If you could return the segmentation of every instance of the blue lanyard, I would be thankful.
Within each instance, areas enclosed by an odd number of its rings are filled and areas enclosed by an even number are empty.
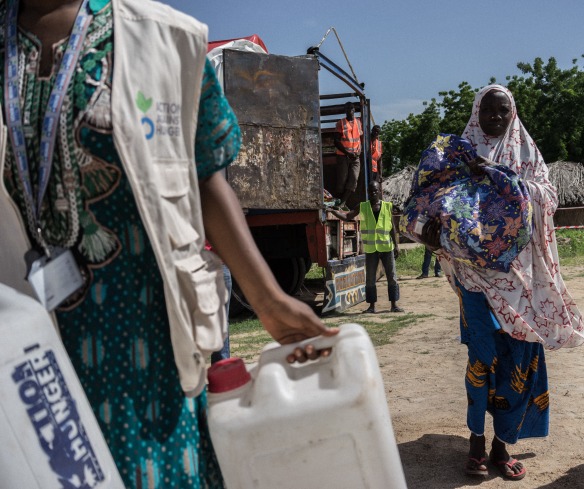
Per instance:
[[[40,212],[43,199],[47,189],[52,166],[57,132],[61,110],[71,78],[76,66],[91,19],[91,14],[87,6],[89,0],[84,0],[77,16],[58,72],[49,99],[41,130],[40,157],[38,175],[38,191],[35,204],[34,195],[26,149],[26,143],[23,130],[19,90],[17,28],[18,4],[20,0],[10,0],[6,17],[5,38],[4,98],[8,132],[11,142],[19,176],[24,188],[25,197],[35,219],[40,236]]]

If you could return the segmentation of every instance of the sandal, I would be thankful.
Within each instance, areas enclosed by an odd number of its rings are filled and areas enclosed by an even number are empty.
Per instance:
[[[391,312],[393,313],[398,312],[404,312],[404,309],[398,306],[393,306],[390,311]]]
[[[471,457],[468,458],[467,463],[465,469],[465,474],[472,476],[482,476],[484,477],[488,476],[488,470],[486,464],[487,459],[486,454],[482,458],[478,459]]]
[[[491,456],[491,461],[499,471],[503,477],[509,480],[520,480],[524,478],[526,474],[526,469],[523,465],[518,473],[513,470],[513,469],[517,463],[521,463],[518,460],[511,457],[507,460],[494,461]]]

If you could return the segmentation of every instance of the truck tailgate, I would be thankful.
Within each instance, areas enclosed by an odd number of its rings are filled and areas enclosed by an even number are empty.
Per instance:
[[[228,50],[224,51],[224,87],[225,93],[238,119],[242,133],[242,147],[236,161],[227,169],[227,179],[237,195],[243,208],[269,211],[314,209],[323,208],[319,103],[318,62],[312,57],[293,57]]]

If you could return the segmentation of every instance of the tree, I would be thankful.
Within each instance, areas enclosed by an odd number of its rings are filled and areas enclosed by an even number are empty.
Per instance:
[[[560,160],[577,161],[584,161],[584,72],[579,69],[576,58],[572,61],[573,66],[565,71],[558,68],[556,60],[552,56],[545,65],[541,58],[536,58],[533,64],[521,63],[517,65],[524,76],[507,77],[508,87],[515,96],[520,118],[536,142],[545,160],[549,162]]]
[[[468,121],[475,95],[478,90],[473,88],[466,82],[462,82],[458,87],[459,91],[457,92],[453,90],[446,92],[438,92],[442,99],[439,105],[443,113],[443,117],[440,123],[440,130],[442,133],[455,134],[462,134]]]
[[[421,153],[431,142],[439,131],[440,119],[439,107],[435,100],[432,100],[420,115],[410,114],[405,121],[392,120],[383,124],[380,136],[383,146],[384,173],[389,174],[395,173],[408,165],[417,164]]]

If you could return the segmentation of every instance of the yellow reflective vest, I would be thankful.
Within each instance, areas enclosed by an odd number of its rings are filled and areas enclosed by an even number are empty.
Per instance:
[[[392,203],[383,201],[381,203],[380,215],[376,221],[370,202],[367,201],[360,204],[361,236],[365,253],[382,252],[388,252],[394,250],[394,244],[391,238],[391,231],[393,226],[392,215]]]

